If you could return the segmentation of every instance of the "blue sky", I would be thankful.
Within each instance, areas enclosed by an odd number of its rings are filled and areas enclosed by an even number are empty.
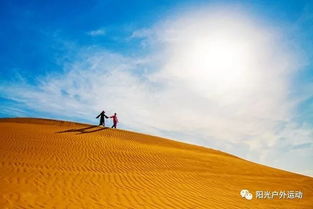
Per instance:
[[[46,3],[39,1],[1,1],[1,23],[2,27],[1,32],[1,64],[3,72],[11,74],[13,69],[24,72],[30,76],[53,70],[60,69],[60,64],[56,62],[55,58],[66,56],[68,53],[75,54],[75,52],[68,52],[67,44],[72,44],[78,47],[94,45],[100,46],[115,51],[126,53],[138,53],[138,48],[136,43],[128,42],[123,39],[128,36],[136,29],[146,27],[160,20],[164,14],[166,16],[172,13],[176,13],[179,9],[204,5],[215,1],[141,1],[132,1],[132,4],[122,1],[57,1]],[[304,1],[251,1],[252,3],[245,1],[224,1],[226,5],[231,4],[248,8],[251,12],[262,15],[263,20],[289,24],[293,27],[299,27],[299,32],[304,33],[302,37],[296,34],[297,38],[309,38],[311,34],[310,28],[311,22],[300,22],[299,25],[295,25],[304,13],[309,13],[312,6]],[[88,36],[87,32],[99,29],[104,27],[107,35],[96,37]]]
[[[102,108],[111,113],[118,112],[122,128],[167,137],[186,142],[222,150],[256,162],[308,175],[313,175],[313,62],[313,4],[308,1],[240,1],[131,1],[66,1],[49,2],[35,1],[1,1],[0,10],[0,67],[0,117],[42,117],[93,123],[97,123],[94,117]]]

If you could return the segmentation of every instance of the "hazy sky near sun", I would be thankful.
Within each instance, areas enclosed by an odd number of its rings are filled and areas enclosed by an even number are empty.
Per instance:
[[[43,117],[92,123],[97,123],[95,117],[103,108],[110,114],[117,112],[120,120],[119,128],[167,137],[186,142],[222,150],[250,160],[271,166],[313,176],[313,61],[313,4],[304,1],[131,1],[113,1],[56,1],[48,3],[40,1],[2,1],[0,7],[0,49],[0,117]]]

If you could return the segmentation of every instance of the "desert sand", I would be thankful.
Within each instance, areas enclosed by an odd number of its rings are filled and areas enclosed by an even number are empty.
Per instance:
[[[53,208],[57,209],[70,208],[76,209],[87,208],[114,208],[129,209],[154,208],[163,209],[167,208],[188,209],[208,208],[243,209],[247,208],[258,209],[295,209],[313,209],[313,178],[272,168],[251,162],[223,152],[198,146],[182,143],[167,139],[121,130],[106,129],[92,125],[41,119],[18,118],[20,119],[0,119],[0,209],[13,208]],[[301,191],[303,195],[302,199],[277,199],[258,199],[254,197],[256,191]],[[252,200],[243,199],[240,195],[241,189],[247,189],[254,195]]]

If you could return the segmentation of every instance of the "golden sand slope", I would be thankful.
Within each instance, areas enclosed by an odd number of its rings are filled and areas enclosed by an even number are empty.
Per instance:
[[[121,208],[125,209],[136,208],[173,208],[184,209],[210,208],[241,209],[247,208],[256,209],[260,208],[313,209],[313,178],[307,177],[260,165],[214,150],[164,139],[121,130],[104,129],[99,127],[81,124],[57,121],[37,119],[0,119],[0,126],[1,135],[0,144],[0,209],[9,208],[53,208],[57,209],[68,208]],[[250,201],[241,198],[239,191],[244,188],[248,189],[254,195],[256,190],[280,191],[299,190],[305,194],[302,199],[268,200],[254,199]]]

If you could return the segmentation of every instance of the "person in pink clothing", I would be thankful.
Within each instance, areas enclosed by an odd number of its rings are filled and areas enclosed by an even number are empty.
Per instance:
[[[117,126],[118,120],[117,115],[118,114],[114,113],[115,114],[109,117],[113,119],[113,124],[111,128],[116,128]]]

